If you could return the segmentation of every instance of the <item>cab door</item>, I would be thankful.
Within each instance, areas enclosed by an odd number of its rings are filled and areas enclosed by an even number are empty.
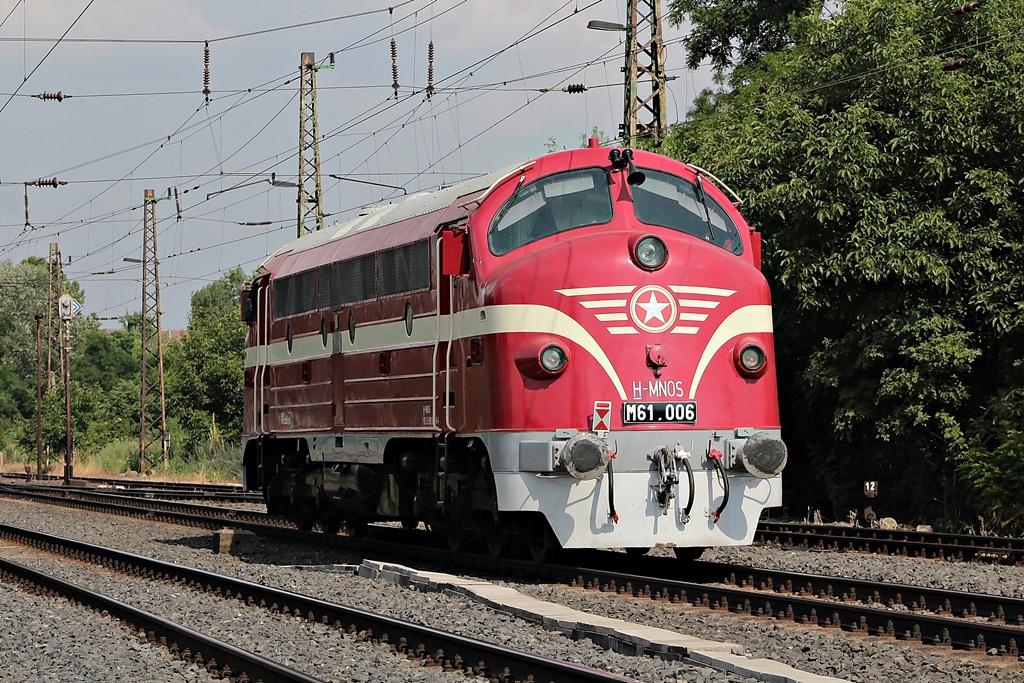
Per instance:
[[[462,219],[439,226],[435,248],[435,275],[437,298],[437,336],[434,353],[435,401],[436,426],[441,431],[447,432],[458,431],[464,427],[468,398],[465,393],[463,366],[467,360],[463,340],[457,338],[456,322],[462,286],[460,281],[468,277],[471,263],[466,219]]]
[[[270,325],[269,274],[253,282],[249,296],[248,312],[243,308],[243,318],[251,317],[246,355],[244,423],[249,434],[260,435],[269,433],[269,428],[265,423],[269,410],[267,381],[270,377],[268,369],[269,363]]]

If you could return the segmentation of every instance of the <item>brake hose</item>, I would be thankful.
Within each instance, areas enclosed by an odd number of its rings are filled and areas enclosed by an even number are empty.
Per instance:
[[[615,510],[614,497],[613,468],[613,461],[616,455],[609,453],[609,461],[607,466],[608,482],[609,519],[616,523],[620,520]]]
[[[688,477],[689,491],[687,503],[681,515],[681,521],[685,523],[689,522],[690,514],[694,502],[695,494],[695,483],[693,470],[688,457],[683,457],[682,461]]]
[[[711,448],[709,443],[709,449],[707,457],[713,464],[715,468],[720,474],[722,478],[724,491],[722,502],[717,509],[712,514],[714,522],[717,524],[720,519],[721,514],[724,510],[729,500],[730,491],[728,478],[721,462],[723,456],[722,452]]]

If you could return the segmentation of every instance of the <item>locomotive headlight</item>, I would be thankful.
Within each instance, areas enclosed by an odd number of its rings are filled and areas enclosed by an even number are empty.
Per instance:
[[[651,235],[647,235],[636,241],[632,249],[633,257],[636,263],[643,268],[649,270],[657,270],[663,266],[667,258],[667,248],[664,242],[656,236]]]
[[[547,371],[551,373],[558,373],[563,369],[567,361],[567,357],[565,351],[555,344],[550,344],[543,349],[540,354],[540,362],[542,367]]]
[[[537,380],[551,380],[560,376],[565,370],[569,362],[569,354],[565,347],[557,341],[550,338],[538,338],[524,344],[515,352],[515,363],[520,372],[526,377]]]
[[[762,350],[756,346],[750,345],[741,350],[740,361],[744,369],[750,372],[755,372],[764,364],[765,358]]]
[[[734,349],[734,360],[740,373],[746,376],[755,378],[762,376],[767,369],[768,361],[766,352],[758,341],[753,339],[742,339]]]

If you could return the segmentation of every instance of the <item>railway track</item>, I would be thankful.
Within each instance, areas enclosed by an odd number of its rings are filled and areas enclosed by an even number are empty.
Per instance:
[[[316,542],[397,562],[432,563],[450,569],[455,562],[461,571],[556,582],[582,589],[776,619],[943,647],[990,651],[1015,658],[1024,639],[1024,602],[1020,599],[730,565],[696,562],[689,567],[690,581],[677,580],[681,565],[675,560],[593,551],[567,554],[573,565],[542,564],[455,553],[432,546],[432,538],[390,527],[375,527],[368,539],[298,532],[288,522],[260,513],[190,505],[167,501],[136,500],[114,503],[109,495],[73,491],[61,496],[49,491],[43,501],[215,528],[228,524],[266,535],[305,542],[315,537]],[[0,486],[0,495],[41,495]],[[203,517],[210,509],[218,511],[214,517]]]
[[[781,547],[799,547],[811,549],[868,553],[956,561],[983,561],[1006,564],[1024,565],[1024,539],[1016,538],[899,530],[888,530],[830,525],[772,522],[760,522],[755,537],[756,543]]]
[[[497,683],[517,681],[537,681],[627,683],[634,679],[572,663],[560,661],[303,595],[181,565],[7,525],[0,525],[0,538],[133,576],[166,581],[221,599],[235,599],[247,605],[342,629],[358,642],[369,642],[428,667],[439,667]],[[224,676],[223,662],[231,666],[229,672],[247,671],[250,680],[262,680],[266,683],[319,680],[281,666],[232,647],[99,595],[44,576],[8,561],[0,560],[0,567],[25,579],[122,619],[145,631],[150,640],[176,644],[178,651],[215,653],[222,663],[206,667]]]
[[[1001,537],[904,530],[889,530],[833,525],[762,521],[758,525],[754,543],[762,545],[786,548],[800,548],[827,551],[867,553],[952,561],[979,561],[1003,564],[1024,565],[1024,538]],[[208,502],[262,504],[262,495],[242,491],[241,485],[156,481],[139,479],[83,477],[75,479],[92,490],[114,492],[118,495],[170,500],[203,500]],[[24,481],[27,487],[42,488],[33,474],[5,473],[2,478]],[[59,475],[44,475],[43,481],[58,483],[63,481]]]
[[[204,500],[212,502],[237,502],[263,504],[262,495],[244,491],[241,485],[159,481],[144,479],[76,477],[74,481],[78,488],[115,491],[123,495],[181,500]],[[56,475],[44,475],[41,480],[36,478],[34,474],[16,473],[4,473],[0,479],[12,480],[4,483],[24,482],[26,486],[42,488],[48,485],[52,486],[63,483],[63,478]]]
[[[232,680],[261,681],[265,683],[325,683],[320,679],[309,676],[300,671],[198,632],[171,621],[100,594],[23,566],[0,557],[0,581],[17,584],[24,590],[53,597],[61,597],[103,615],[112,617],[131,627],[139,636],[139,640],[168,650],[173,659],[180,659],[203,668],[214,677]]]
[[[82,477],[76,476],[73,481],[88,486],[106,485],[129,489],[149,488],[168,491],[192,491],[210,493],[214,492],[237,493],[243,492],[242,486],[238,484],[222,484],[152,480],[145,478],[134,479],[123,477]],[[2,478],[18,480],[28,482],[44,482],[59,483],[63,481],[63,475],[43,474],[41,480],[32,473],[22,473],[14,472],[2,474]]]

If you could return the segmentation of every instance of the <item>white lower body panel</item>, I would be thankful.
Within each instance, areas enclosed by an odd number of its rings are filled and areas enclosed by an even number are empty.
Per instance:
[[[614,472],[614,505],[619,521],[613,521],[609,514],[608,473],[592,481],[581,481],[563,473],[495,472],[499,511],[538,511],[544,514],[560,544],[567,548],[600,548],[651,547],[658,545],[693,546],[703,547],[751,544],[762,508],[781,506],[782,486],[781,475],[770,479],[759,479],[750,475],[729,473],[730,498],[717,523],[713,520],[713,512],[721,504],[724,492],[719,475],[713,470],[694,469],[695,495],[688,522],[681,519],[689,495],[686,474],[680,470],[680,482],[674,489],[675,496],[664,515],[655,494],[659,476],[652,472]]]

